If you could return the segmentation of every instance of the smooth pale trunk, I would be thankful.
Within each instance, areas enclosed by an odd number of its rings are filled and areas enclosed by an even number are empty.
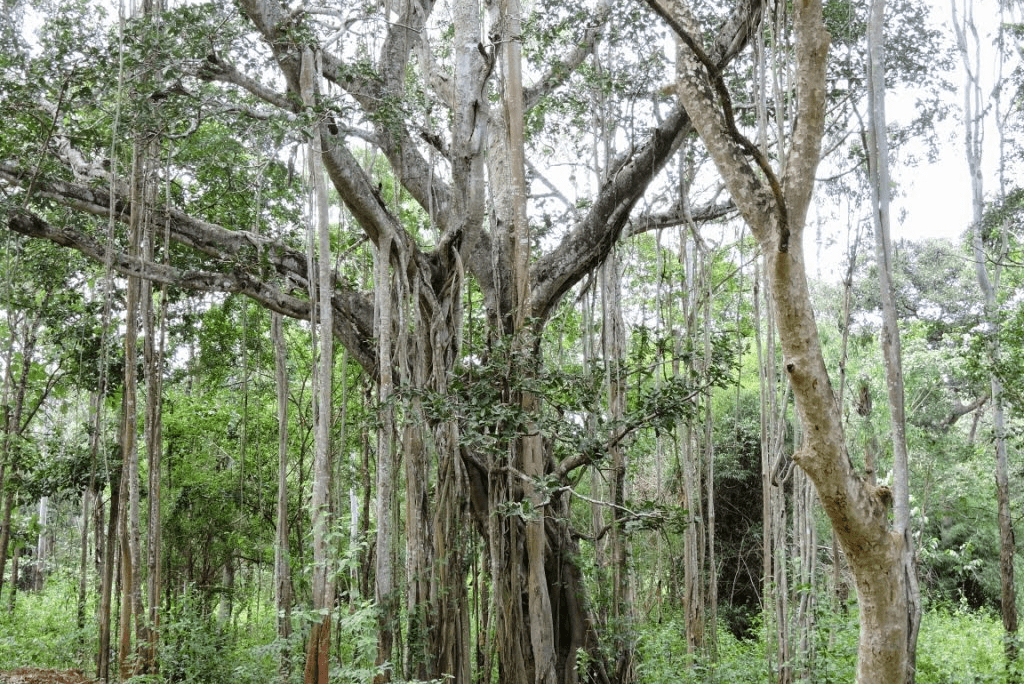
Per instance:
[[[963,18],[959,16],[957,0],[951,0],[953,24],[961,59],[967,75],[963,89],[964,141],[972,194],[972,222],[971,241],[977,281],[985,303],[985,320],[991,328],[987,349],[990,364],[998,361],[1000,355],[997,293],[1001,272],[999,255],[987,254],[982,234],[985,205],[982,164],[985,120],[989,103],[979,78],[981,59],[981,45],[975,42],[973,61],[967,34],[976,35],[973,11],[973,0],[963,0]],[[1005,634],[1004,649],[1009,664],[1018,659],[1018,621],[1014,561],[1016,547],[1010,503],[1005,417],[1002,381],[993,373],[990,378],[993,436],[995,447],[995,473],[998,523],[1000,540],[1001,613]]]

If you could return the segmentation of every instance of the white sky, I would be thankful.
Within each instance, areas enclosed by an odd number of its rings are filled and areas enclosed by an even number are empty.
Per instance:
[[[898,194],[893,200],[893,238],[940,237],[955,239],[964,231],[970,220],[971,197],[963,139],[959,120],[956,116],[941,122],[937,136],[939,143],[938,158],[931,162],[923,161],[917,166],[894,169],[893,178],[899,187]],[[914,98],[887,94],[887,118],[892,122],[905,122],[913,116]],[[952,10],[950,0],[925,0],[924,4],[930,5],[930,19],[952,38]],[[962,88],[963,76],[957,60],[957,72],[948,76],[957,89]],[[962,97],[958,89],[954,101],[959,115]],[[904,222],[897,220],[901,211],[907,212]],[[979,0],[981,5],[988,4],[992,0]]]
[[[955,70],[946,76],[957,90],[949,95],[952,110],[944,121],[938,123],[935,136],[938,152],[933,160],[927,161],[922,144],[911,144],[900,156],[910,153],[920,158],[915,166],[902,165],[898,159],[890,170],[897,191],[892,200],[892,240],[921,239],[935,237],[957,240],[969,226],[971,219],[971,192],[964,144],[962,118],[964,76],[959,55],[955,55]],[[830,280],[841,276],[845,265],[846,225],[830,218],[821,230],[836,242],[816,255],[813,244],[804,244],[812,265],[811,274]],[[974,0],[976,25],[982,38],[981,61],[986,67],[981,70],[988,89],[994,79],[996,58],[993,44],[998,15],[998,0]],[[986,124],[983,164],[984,190],[990,196],[997,188],[998,143],[994,120],[990,114]],[[890,125],[909,122],[914,113],[915,100],[912,95],[889,92],[886,97],[887,118]],[[951,0],[922,0],[930,7],[931,22],[953,41]],[[956,0],[958,7],[966,0]],[[814,239],[809,231],[807,240]]]

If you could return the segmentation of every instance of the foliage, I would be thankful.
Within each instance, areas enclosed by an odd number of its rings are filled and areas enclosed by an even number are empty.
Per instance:
[[[646,684],[669,681],[678,681],[687,684],[702,684],[716,682],[737,682],[743,684],[769,684],[776,681],[774,671],[766,661],[767,647],[763,640],[763,630],[757,630],[758,638],[736,638],[725,626],[720,626],[717,636],[717,656],[710,658],[704,655],[686,655],[685,626],[680,618],[673,617],[657,624],[647,624],[642,628],[640,642],[641,656],[640,681]],[[813,661],[805,664],[793,663],[796,668],[805,667],[810,680],[827,684],[851,681],[856,651],[856,630],[855,614],[822,612],[819,634],[821,642],[817,644]]]
[[[731,415],[730,420],[715,420],[714,447],[716,458],[715,506],[716,518],[716,555],[719,560],[718,595],[723,602],[719,609],[727,629],[737,638],[749,638],[753,632],[755,619],[761,607],[762,589],[760,579],[751,569],[762,567],[762,534],[761,447],[757,397],[749,392],[738,394],[726,390],[719,393],[714,411],[718,415]]]
[[[925,611],[922,622],[917,660],[917,681],[923,684],[949,684],[1002,683],[1007,682],[1002,651],[1002,628],[998,617],[986,611],[973,611],[965,605],[952,608],[939,604]],[[642,629],[639,643],[641,651],[640,682],[653,684],[668,681],[697,684],[720,682],[751,684],[768,684],[775,681],[773,672],[765,666],[765,644],[759,640],[737,639],[727,630],[720,629],[718,635],[718,656],[714,660],[686,655],[685,629],[679,617],[672,617],[656,624],[647,624]],[[819,627],[820,642],[808,673],[810,681],[823,684],[852,681],[856,647],[855,613],[821,613]]]
[[[917,663],[917,681],[923,684],[975,684],[1002,683],[1007,681],[1003,653],[1003,629],[998,617],[987,611],[972,611],[962,604],[954,608],[939,605],[925,613],[921,626]]]
[[[44,592],[20,592],[13,611],[5,604],[0,610],[0,670],[9,670],[29,664],[39,667],[66,668],[81,667],[89,663],[96,648],[96,631],[90,623],[82,633],[75,628],[69,607],[76,605],[78,600],[78,579],[63,572],[51,577]],[[92,614],[96,608],[94,595],[86,607],[88,614]]]
[[[927,514],[919,544],[921,584],[925,592],[940,604],[965,605],[973,609],[998,610],[1000,594],[999,573],[999,549],[994,507],[990,499],[990,455],[977,451],[959,451],[947,443],[935,442],[936,446],[944,451],[946,458],[941,481],[932,483],[926,494]],[[928,471],[921,474],[928,479]]]
[[[180,598],[167,613],[161,626],[162,646],[160,657],[162,675],[170,681],[194,684],[225,684],[239,680],[235,673],[235,660],[231,655],[231,635],[225,625],[218,625],[214,617],[202,609],[193,592],[189,591]]]

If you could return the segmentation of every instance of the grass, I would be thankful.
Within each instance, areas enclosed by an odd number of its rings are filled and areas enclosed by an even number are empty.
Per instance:
[[[917,650],[917,684],[1005,684],[1008,680],[1003,653],[1003,632],[1000,619],[989,612],[968,610],[964,607],[937,606],[930,609],[923,615]],[[678,616],[659,623],[640,626],[641,684],[658,684],[669,681],[691,684],[719,682],[734,684],[768,684],[775,681],[774,668],[767,664],[766,647],[762,639],[739,640],[722,628],[718,634],[718,656],[715,661],[686,655],[685,625]],[[793,663],[794,672],[806,672],[809,681],[819,684],[853,681],[855,676],[857,627],[855,610],[846,616],[820,615],[817,623],[815,651],[807,657]]]
[[[278,646],[273,645],[272,617],[262,615],[233,626],[219,626],[211,616],[204,616],[187,600],[164,616],[164,673],[181,681],[210,683],[264,681],[275,672]],[[92,670],[97,640],[95,599],[86,606],[87,624],[82,632],[76,628],[77,582],[74,578],[54,576],[42,593],[19,592],[11,612],[7,590],[0,598],[0,671],[24,667]],[[1000,618],[990,612],[969,610],[964,606],[932,606],[923,616],[917,652],[917,684],[1002,684],[1008,681],[1003,653],[1003,633]],[[763,639],[741,640],[720,628],[716,660],[686,654],[685,625],[679,615],[656,623],[641,624],[637,629],[640,658],[638,670],[643,684],[671,681],[686,684],[725,682],[732,684],[767,684],[775,680],[773,669],[767,662]],[[853,681],[857,630],[855,610],[846,616],[825,612],[817,617],[814,653],[793,665],[795,672],[805,672],[816,684]],[[367,605],[341,616],[339,636],[344,664],[333,673],[338,681],[359,681],[372,674],[372,656],[375,634],[373,605]],[[301,659],[301,643],[294,643],[295,654]]]

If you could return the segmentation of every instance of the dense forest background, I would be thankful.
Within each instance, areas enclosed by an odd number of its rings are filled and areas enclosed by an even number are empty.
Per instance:
[[[1015,571],[1024,424],[1024,189],[1018,186],[1021,153],[1021,7],[1013,2],[954,0],[945,8],[910,2],[560,2],[386,0],[372,3],[188,2],[4,1],[0,46],[0,667],[78,668],[108,681],[159,682],[705,682],[884,681],[860,651],[879,628],[861,559],[882,548],[896,570],[899,672],[916,682],[1020,682]],[[780,262],[809,275],[815,326],[827,378],[806,383],[786,329],[791,303],[779,288]],[[931,214],[969,219],[922,232],[904,191],[921,170],[955,149],[970,192],[933,191]],[[824,388],[841,441],[821,467],[808,385]],[[730,177],[722,143],[744,159],[750,176]],[[809,48],[815,19],[830,33],[827,55]],[[818,497],[849,463],[848,489]],[[845,497],[867,511],[867,523],[837,507]],[[799,189],[816,188],[804,222]],[[884,103],[896,98],[901,118],[887,122]],[[804,85],[816,60],[824,88]]]

